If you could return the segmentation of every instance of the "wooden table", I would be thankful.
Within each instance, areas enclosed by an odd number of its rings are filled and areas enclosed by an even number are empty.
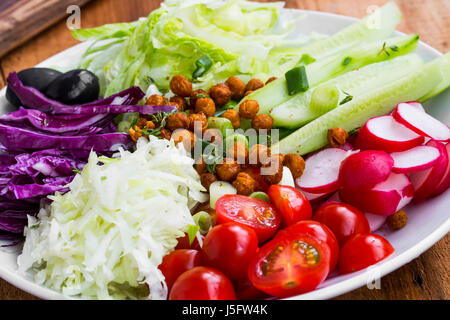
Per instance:
[[[364,287],[339,297],[336,299],[450,299],[450,235],[447,235],[423,255],[385,277],[381,281],[381,290],[370,290]],[[395,0],[403,11],[404,17],[398,30],[409,33],[419,33],[422,40],[441,51],[446,53],[450,48],[450,0]],[[77,43],[71,36],[65,21],[61,21],[27,43],[16,49],[0,59],[0,88],[4,85],[6,76],[9,72],[31,67],[41,61]],[[108,23],[123,21],[133,21],[159,7],[160,0],[94,0],[82,8],[81,15],[82,27],[92,27]],[[331,12],[361,18],[367,14],[367,9],[371,6],[385,4],[386,0],[286,0],[287,7]],[[34,297],[12,286],[0,279],[0,299],[35,299]]]

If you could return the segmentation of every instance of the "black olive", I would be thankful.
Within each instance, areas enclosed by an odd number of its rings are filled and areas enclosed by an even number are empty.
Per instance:
[[[62,74],[62,73],[56,70],[47,68],[30,68],[18,72],[18,77],[25,86],[29,86],[35,88],[41,92],[43,92],[48,88],[49,84]],[[23,105],[22,104],[14,92],[8,87],[6,94],[7,100],[17,108]]]
[[[82,104],[94,101],[98,99],[100,90],[99,80],[97,76],[88,70],[83,70],[73,70],[61,75],[52,82],[44,93],[51,99],[56,100],[69,105]]]

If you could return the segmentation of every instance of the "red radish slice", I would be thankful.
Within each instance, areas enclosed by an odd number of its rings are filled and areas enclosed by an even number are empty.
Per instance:
[[[346,202],[356,207],[364,212],[368,212],[379,215],[388,216],[393,214],[411,202],[414,194],[414,188],[408,177],[404,174],[391,173],[391,174],[387,180],[378,184],[373,188],[369,190],[366,189],[352,190],[341,188],[339,192],[340,197]]]
[[[434,147],[438,149],[440,153],[440,156],[438,160],[432,168],[419,172],[413,174],[412,173],[410,177],[416,191],[415,194],[414,201],[417,203],[422,201],[428,198],[437,191],[437,189],[447,170],[448,165],[449,161],[449,157],[447,151],[446,145],[438,141],[431,140],[425,145]]]
[[[400,103],[397,107],[394,113],[394,118],[398,121],[406,126],[418,134],[426,136],[439,141],[450,141],[450,128],[436,119],[429,115],[405,103]]]
[[[386,180],[391,173],[394,161],[388,153],[382,151],[369,150],[349,155],[342,163],[339,172],[339,186],[346,189],[370,189],[376,185]]]
[[[322,200],[326,198],[331,194],[329,193],[316,194],[310,193],[305,191],[300,189],[300,190],[304,195],[310,202],[317,202]]]
[[[449,188],[450,188],[450,144],[448,144],[446,145],[447,155],[449,160],[448,161],[446,172],[445,172],[441,181],[438,185],[436,190],[433,194],[434,197],[443,193]]]
[[[387,219],[387,216],[376,215],[376,214],[365,213],[365,215],[369,223],[370,228],[371,232],[374,232],[381,228],[385,223]]]
[[[434,165],[438,160],[440,156],[440,152],[437,148],[429,146],[419,146],[409,150],[401,152],[391,153],[391,156],[394,160],[393,172],[400,173],[412,173],[428,169],[434,166]]]
[[[318,194],[325,193],[330,193],[336,191],[338,188],[338,181],[339,169],[342,161],[348,156],[349,152],[339,148],[327,148],[307,158],[305,162],[305,169],[303,175],[299,178],[296,179],[296,184],[300,189],[310,193]]]
[[[359,148],[363,150],[382,150],[388,152],[397,152],[404,151],[423,144],[424,138],[406,127],[402,124],[395,120],[393,116],[386,116],[376,117],[367,121],[365,125],[359,130],[356,145]]]
[[[413,107],[422,112],[426,112],[424,108],[420,102],[414,101],[410,101],[412,102],[407,102],[407,104]]]

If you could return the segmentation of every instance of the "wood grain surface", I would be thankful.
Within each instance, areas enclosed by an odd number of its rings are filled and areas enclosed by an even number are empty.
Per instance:
[[[450,299],[450,235],[447,235],[421,256],[381,279],[381,288],[372,290],[364,287],[341,296],[337,299]],[[420,33],[421,40],[443,52],[448,52],[450,48],[450,0],[394,0],[400,7],[404,16],[398,30],[408,33]],[[0,60],[0,88],[4,85],[5,75],[12,71],[16,71],[33,66],[39,62],[77,43],[71,36],[64,20],[56,24],[9,53]],[[82,27],[91,27],[109,23],[125,21],[132,21],[142,16],[146,16],[151,10],[158,8],[161,1],[157,0],[93,0],[82,8],[81,15]],[[388,0],[286,0],[286,7],[331,12],[360,18],[366,15],[370,6],[383,5]],[[34,297],[12,286],[0,279],[0,299],[35,299]],[[51,1],[64,3],[66,1]],[[60,9],[65,12],[65,8]]]

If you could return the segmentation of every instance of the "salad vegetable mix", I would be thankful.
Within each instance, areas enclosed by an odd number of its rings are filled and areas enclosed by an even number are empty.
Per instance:
[[[75,38],[90,43],[77,68],[64,73],[42,67],[9,74],[7,98],[17,110],[0,117],[0,237],[5,245],[23,245],[18,261],[19,271],[38,283],[71,297],[89,299],[258,299],[295,296],[315,289],[330,277],[362,270],[395,254],[395,248],[383,237],[375,233],[379,228],[402,229],[408,222],[407,205],[440,195],[450,187],[450,128],[431,116],[421,104],[450,87],[450,53],[429,62],[415,53],[419,39],[418,35],[391,36],[402,16],[394,2],[327,38],[320,34],[298,35],[295,31],[302,18],[283,9],[283,3],[263,3],[241,0],[165,0],[160,8],[138,21],[71,31]]]

